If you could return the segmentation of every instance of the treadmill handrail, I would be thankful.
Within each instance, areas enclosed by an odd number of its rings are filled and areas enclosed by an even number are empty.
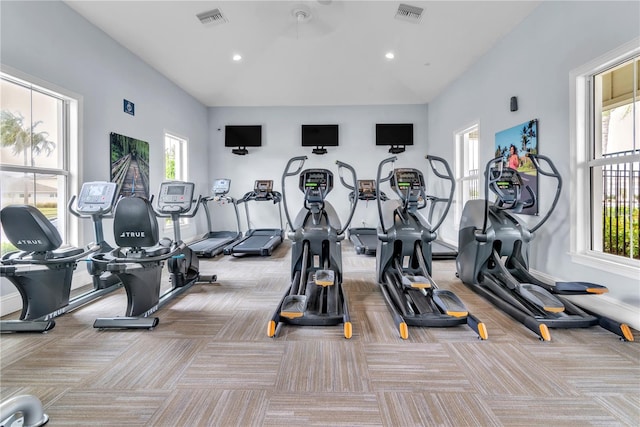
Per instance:
[[[207,222],[208,233],[214,232],[212,223],[210,210],[208,204],[209,202],[214,201],[219,202],[217,201],[223,200],[233,205],[235,213],[236,219],[236,236],[242,235],[241,234],[240,217],[238,208],[238,204],[235,198],[227,195],[225,196],[210,196],[202,197],[200,201],[204,209]],[[206,240],[206,236],[200,240]]]

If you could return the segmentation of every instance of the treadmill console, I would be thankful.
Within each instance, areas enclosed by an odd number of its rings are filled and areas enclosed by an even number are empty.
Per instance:
[[[300,177],[299,186],[300,190],[304,192],[306,201],[311,202],[322,202],[333,187],[333,173],[326,169],[308,169],[301,172]]]
[[[501,201],[510,204],[516,202],[520,197],[521,190],[523,183],[519,174],[515,169],[504,167],[502,169],[496,168],[490,168],[490,188],[498,197]]]
[[[408,197],[410,202],[417,202],[425,189],[425,183],[423,174],[419,170],[411,168],[396,168],[390,179],[390,184],[392,188],[403,200]]]
[[[193,202],[194,187],[195,187],[194,183],[178,181],[167,181],[161,183],[158,200],[158,208],[160,212],[177,212],[182,213],[190,210]]]
[[[110,209],[114,202],[116,194],[117,184],[112,182],[88,182],[83,184],[77,200],[77,210],[82,213],[89,213],[98,212]]]
[[[213,184],[212,188],[212,192],[214,197],[218,197],[226,195],[229,192],[230,188],[231,180],[229,179],[216,179]]]
[[[255,180],[254,190],[256,197],[261,198],[265,198],[269,194],[273,192],[273,180]]]
[[[376,191],[375,180],[358,180],[358,196],[360,200],[373,200],[377,198]]]

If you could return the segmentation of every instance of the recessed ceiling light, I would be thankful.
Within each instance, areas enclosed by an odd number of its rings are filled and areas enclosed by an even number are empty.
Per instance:
[[[239,54],[234,54],[232,58],[234,62],[235,60],[236,62],[241,60],[242,58],[243,57]]]
[[[394,59],[395,56],[393,52],[388,52],[385,54],[385,58],[390,59],[388,60]]]

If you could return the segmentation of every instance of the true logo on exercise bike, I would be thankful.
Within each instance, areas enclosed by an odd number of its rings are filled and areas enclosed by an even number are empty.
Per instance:
[[[121,233],[120,238],[141,238],[146,237],[144,231],[125,231]]]
[[[42,245],[43,243],[43,241],[39,239],[25,239],[21,240],[18,240],[17,243],[19,245]]]

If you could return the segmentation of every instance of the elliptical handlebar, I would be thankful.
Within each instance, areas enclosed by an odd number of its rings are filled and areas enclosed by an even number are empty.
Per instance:
[[[344,187],[351,191],[355,191],[355,187],[347,183],[344,179],[342,175],[343,174],[339,174],[340,181]]]
[[[426,155],[425,157],[428,161],[434,174],[439,178],[446,180],[450,182],[450,187],[449,196],[447,200],[447,203],[438,222],[431,228],[430,232],[435,232],[442,224],[447,215],[453,201],[455,189],[456,187],[454,175],[447,161],[441,157],[430,155]],[[446,175],[439,172],[437,168],[434,164],[434,162],[441,164],[446,168]],[[436,201],[442,201],[442,198],[435,198]]]
[[[287,177],[298,175],[301,171],[303,167],[305,162],[309,158],[306,156],[297,156],[292,158],[288,161],[282,176],[281,184],[282,190],[282,202],[284,206],[285,215],[290,228],[293,232],[293,223],[289,211],[286,199],[286,195],[285,182]],[[290,172],[292,164],[297,161],[301,163],[294,172]]]
[[[558,170],[551,160],[546,156],[535,154],[530,154],[529,156],[537,171],[541,174],[553,178],[557,180],[556,192],[552,204],[547,213],[536,225],[529,230],[532,234],[538,229],[547,221],[551,214],[555,209],[560,197],[563,182]],[[539,159],[544,160],[551,169],[551,173],[542,169],[539,163]]]
[[[546,156],[535,154],[528,154],[528,155],[537,171],[542,175],[556,179],[557,183],[555,195],[551,206],[543,218],[534,226],[528,229],[532,234],[542,226],[547,221],[557,205],[561,193],[563,181],[559,172],[551,160]],[[501,156],[490,160],[486,165],[485,170],[485,210],[484,221],[482,231],[482,235],[486,234],[488,225],[489,207],[489,192],[490,184],[499,181],[502,176],[503,164],[503,159]],[[532,199],[524,204],[523,208],[534,206],[537,201],[536,196],[532,189],[527,184],[525,187]],[[498,169],[499,173],[495,177],[489,172],[494,164],[499,165]],[[539,159],[543,160],[552,171],[544,170],[540,164]],[[511,205],[504,209],[514,208],[517,204],[517,200]]]
[[[340,180],[345,186],[345,187],[350,188],[344,180],[341,172],[343,168],[349,170],[352,175],[353,181],[353,187],[351,187],[352,191],[357,187],[357,178],[355,169],[353,167],[346,163],[336,160],[336,164],[338,165],[338,173]],[[343,228],[336,233],[341,236],[344,232],[349,226],[355,212],[358,201],[357,197],[352,205],[349,216]]]
[[[483,225],[480,235],[485,236],[487,232],[488,219],[489,213],[489,193],[490,183],[497,182],[502,174],[503,162],[502,156],[494,158],[487,162],[484,173],[485,179],[484,204],[485,210]],[[493,164],[498,164],[500,173],[497,177],[493,178],[489,172]],[[476,232],[476,240],[480,237]]]
[[[387,179],[381,181],[381,173],[383,166],[387,163],[391,163],[397,161],[397,156],[393,156],[383,160],[380,164],[379,164],[376,177],[376,190],[379,194],[381,193],[380,186],[381,182],[383,182],[391,178],[393,171],[389,174]],[[382,209],[382,202],[380,197],[377,197],[377,202],[379,217],[379,223],[383,233],[388,233],[384,226],[384,223]]]

